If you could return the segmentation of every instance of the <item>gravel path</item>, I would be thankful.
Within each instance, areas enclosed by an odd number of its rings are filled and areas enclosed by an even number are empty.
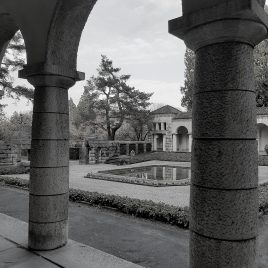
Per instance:
[[[123,183],[83,178],[87,173],[113,169],[122,169],[122,166],[109,165],[105,164],[91,165],[79,165],[77,161],[70,161],[70,187],[72,188],[85,190],[95,192],[125,196],[146,200],[151,200],[155,202],[162,202],[177,206],[189,206],[190,186],[153,187]],[[146,162],[129,165],[124,166],[124,168],[152,165],[165,165],[190,167],[190,163],[176,162],[149,161]],[[259,167],[259,183],[268,182],[268,167]],[[28,179],[30,175],[26,174],[16,175],[18,177]],[[14,174],[9,176],[14,177]]]

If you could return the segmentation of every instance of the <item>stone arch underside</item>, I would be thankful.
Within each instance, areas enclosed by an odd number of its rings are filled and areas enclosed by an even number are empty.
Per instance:
[[[38,0],[27,0],[23,1],[17,0],[2,0],[0,6],[10,14],[18,27],[21,31],[25,41],[26,47],[28,65],[25,69],[29,75],[33,75],[37,72],[43,71],[45,73],[56,73],[73,78],[80,81],[84,76],[76,72],[77,58],[77,53],[81,36],[87,19],[97,0]],[[20,76],[26,76],[24,70]]]
[[[0,62],[2,62],[6,49],[7,46],[9,42],[18,30],[18,28],[15,22],[11,16],[11,15],[6,12],[0,8],[0,26],[1,24],[0,31]]]
[[[177,128],[177,132],[176,136],[177,140],[176,145],[177,143],[177,151],[182,152],[188,152],[189,150],[189,133],[188,129],[184,126],[181,126]]]

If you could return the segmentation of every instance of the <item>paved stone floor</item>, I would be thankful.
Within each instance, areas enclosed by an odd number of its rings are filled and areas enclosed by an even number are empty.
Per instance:
[[[188,206],[189,204],[190,187],[188,186],[153,187],[147,186],[129,184],[85,178],[83,177],[88,173],[111,169],[121,169],[123,166],[108,165],[104,164],[94,165],[79,165],[77,161],[70,161],[70,187],[78,189],[81,189],[93,192],[97,192],[131,197],[141,199],[152,200],[156,202],[162,202],[177,206]],[[122,168],[151,165],[164,165],[168,164],[174,166],[190,166],[190,163],[176,162],[150,161],[126,166]],[[259,167],[259,183],[268,182],[268,167]],[[30,175],[24,174],[15,176],[28,179]]]
[[[70,203],[69,216],[70,238],[84,244],[148,268],[188,268],[188,247],[189,231],[172,226],[127,216],[112,211]],[[0,187],[0,212],[24,221],[28,220],[28,193],[21,190],[3,187]],[[268,258],[268,216],[260,220],[259,253],[258,264],[258,268],[267,268]],[[32,267],[54,267],[52,266],[42,266],[38,265]],[[29,268],[31,266],[20,266]],[[1,249],[0,251],[0,261],[1,259]],[[1,229],[1,220],[0,222],[0,231]],[[9,268],[14,266],[5,266]],[[94,266],[85,266],[89,268]],[[113,267],[109,265],[105,267]]]
[[[57,267],[74,268],[102,268],[106,267],[117,268],[142,268],[142,267],[117,257],[94,248],[69,239],[67,246],[50,251],[30,251],[27,246],[28,223],[24,222],[4,214],[0,214],[0,267],[7,268],[7,267],[26,268],[53,268]]]

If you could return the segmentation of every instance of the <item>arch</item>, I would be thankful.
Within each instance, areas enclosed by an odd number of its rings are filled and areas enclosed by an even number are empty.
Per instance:
[[[50,26],[48,38],[46,57],[46,62],[54,66],[60,66],[76,72],[77,57],[77,53],[79,45],[82,32],[87,21],[88,17],[92,10],[97,0],[70,0],[66,1],[58,1],[54,15]]]
[[[2,11],[0,6],[0,26],[1,24],[0,33],[0,61],[1,63],[5,53],[5,52],[9,42],[18,30],[19,30],[14,20],[11,15],[3,10]]]
[[[267,125],[263,123],[258,123],[257,126],[257,136],[258,146],[258,150],[260,154],[264,154],[265,152],[265,147],[268,143],[268,125]]]
[[[183,152],[188,152],[189,150],[189,133],[188,129],[184,126],[181,126],[177,128],[176,134],[175,139],[176,137],[176,144],[177,146],[176,151]]]
[[[178,127],[176,132],[178,133],[176,134],[183,135],[189,134],[188,133],[188,129],[184,126],[179,126],[181,127]]]

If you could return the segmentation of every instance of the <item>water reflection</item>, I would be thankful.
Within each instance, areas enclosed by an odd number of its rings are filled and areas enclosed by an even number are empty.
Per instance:
[[[143,167],[139,167],[128,169],[121,169],[109,171],[110,174],[121,175],[125,175],[131,177],[146,179],[151,180],[173,180],[173,181],[185,179],[190,178],[190,168],[184,167],[161,166],[160,166],[147,166]]]

